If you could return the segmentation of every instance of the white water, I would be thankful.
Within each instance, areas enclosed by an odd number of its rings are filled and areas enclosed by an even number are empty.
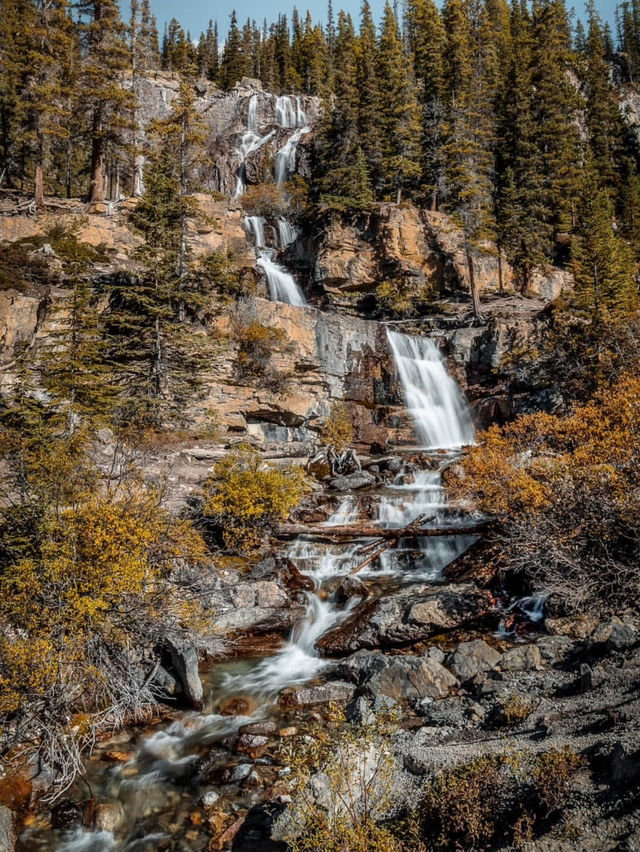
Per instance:
[[[290,136],[284,146],[276,153],[275,162],[275,178],[277,186],[281,185],[291,178],[295,171],[297,147],[302,136],[310,131],[310,127],[301,127]]]
[[[299,306],[305,306],[307,302],[294,277],[281,266],[273,261],[268,251],[261,251],[256,266],[264,271],[269,289],[271,300]]]
[[[278,218],[278,228],[279,244],[280,248],[285,248],[289,245],[294,242],[298,235],[298,231],[286,218]]]
[[[244,176],[245,172],[244,165],[246,159],[249,154],[259,148],[269,140],[273,135],[275,131],[272,130],[263,136],[259,136],[258,117],[258,96],[255,94],[250,97],[248,108],[246,130],[241,137],[237,148],[240,159],[240,165],[238,169],[234,197],[237,198],[243,195],[245,187]]]
[[[265,222],[264,218],[257,216],[247,216],[245,219],[245,228],[249,235],[253,237],[255,248],[260,249],[266,245],[265,238]]]
[[[455,382],[448,374],[443,360],[436,346],[430,339],[402,334],[386,330],[396,369],[402,384],[408,409],[413,419],[418,439],[426,449],[449,449],[461,447],[473,443],[474,431],[468,406]]]
[[[284,128],[290,128],[301,127],[306,124],[306,116],[302,108],[300,97],[282,96],[276,97],[275,112],[276,121],[278,125]]]

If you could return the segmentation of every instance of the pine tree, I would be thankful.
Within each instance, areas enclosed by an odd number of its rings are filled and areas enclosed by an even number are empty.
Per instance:
[[[242,37],[237,25],[237,17],[234,9],[231,16],[230,26],[221,61],[219,74],[220,84],[223,89],[229,90],[245,75],[247,68],[246,58],[243,53],[242,44]]]
[[[445,58],[445,81],[447,88],[443,127],[445,170],[445,207],[460,224],[464,234],[468,276],[475,319],[481,317],[472,253],[473,244],[493,235],[494,219],[492,190],[495,107],[492,87],[495,71],[495,57],[482,26],[482,19],[471,20],[468,7],[460,0],[447,0],[443,12],[447,43]]]
[[[430,197],[430,207],[435,211],[443,186],[443,168],[441,130],[443,115],[444,93],[444,70],[443,57],[445,41],[445,32],[441,16],[434,0],[410,0],[408,16],[408,40],[413,57],[415,74],[419,85],[419,95],[422,114],[422,177],[424,190]]]
[[[534,110],[535,93],[533,81],[533,41],[532,24],[526,3],[514,2],[511,17],[511,28],[513,47],[509,70],[499,108],[497,166],[497,209],[499,250],[504,249],[518,276],[523,290],[528,286],[533,268],[542,264],[551,252],[553,232],[550,222],[550,212],[544,204],[543,170],[542,153],[538,146]]]
[[[579,180],[580,145],[576,117],[580,99],[571,78],[571,35],[564,0],[536,0],[533,6],[533,84],[535,92],[534,123],[537,129],[537,145],[541,158],[544,192],[543,202],[550,215],[550,222],[556,235],[570,231],[575,217]]]
[[[132,277],[124,274],[112,285],[107,331],[109,342],[109,363],[120,375],[125,407],[133,412],[143,426],[161,427],[168,419],[179,419],[187,402],[200,386],[198,372],[202,365],[203,347],[190,329],[189,312],[204,303],[199,280],[194,274],[186,238],[186,218],[195,206],[189,194],[190,175],[203,140],[202,127],[194,106],[193,91],[184,82],[169,119],[155,123],[150,131],[157,144],[151,154],[145,176],[146,192],[131,215],[131,225],[145,240],[135,254],[144,271]]]
[[[26,64],[28,24],[32,15],[33,10],[28,0],[5,0],[0,17],[0,184],[14,186],[22,181],[23,175],[19,163],[19,154],[18,149],[24,124],[24,102],[21,96],[23,82],[27,69]]]
[[[122,132],[130,126],[131,109],[134,97],[133,92],[122,87],[122,77],[129,65],[129,51],[126,41],[126,27],[121,20],[116,0],[80,0],[78,7],[84,18],[81,27],[85,50],[82,66],[82,96],[91,119],[91,152],[89,201],[100,202],[104,196],[105,162],[108,146],[119,147],[122,143]]]
[[[67,0],[38,1],[33,4],[33,18],[27,34],[27,73],[23,91],[28,124],[29,138],[33,140],[34,158],[34,200],[38,209],[44,205],[45,170],[49,162],[53,141],[66,138],[67,129],[69,94],[65,85],[69,78],[64,71],[69,69],[72,55],[74,35]]]
[[[379,44],[379,79],[385,83],[380,88],[378,121],[379,119],[382,158],[380,165],[384,191],[396,194],[399,201],[403,189],[414,187],[420,174],[419,157],[420,127],[416,89],[409,61],[391,5],[386,2]]]
[[[376,30],[368,0],[362,1],[359,35],[356,46],[356,80],[358,93],[358,121],[359,143],[367,162],[369,172],[375,189],[379,190],[381,186],[380,166],[382,157],[381,144],[381,133],[378,118],[380,107],[379,54]]]
[[[594,162],[589,158],[585,167],[578,218],[577,233],[572,244],[572,266],[576,283],[576,299],[579,306],[599,321],[611,316],[627,317],[638,305],[637,267],[629,246],[617,235],[611,202],[606,188],[602,186],[599,175],[594,171]]]

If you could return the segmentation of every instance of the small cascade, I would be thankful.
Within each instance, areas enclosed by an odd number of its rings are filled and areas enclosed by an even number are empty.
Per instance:
[[[249,100],[247,115],[246,131],[241,136],[237,149],[241,161],[238,169],[236,185],[234,197],[237,198],[243,195],[245,187],[245,161],[249,153],[256,150],[268,141],[274,134],[274,129],[262,137],[259,135],[258,118],[258,96],[254,93]]]
[[[309,127],[302,127],[295,131],[288,139],[284,146],[277,152],[275,160],[275,179],[277,185],[281,185],[291,178],[295,171],[297,148],[301,137],[309,131]]]
[[[456,383],[448,374],[442,357],[433,341],[427,338],[402,334],[386,330],[396,369],[402,384],[408,409],[414,421],[416,431],[421,444],[427,449],[450,449],[462,447],[473,442],[474,432],[469,409]]]
[[[277,223],[278,225],[278,235],[280,248],[284,249],[285,248],[294,242],[298,235],[298,231],[286,218],[279,218]]]
[[[246,231],[253,239],[256,249],[261,249],[266,245],[265,240],[265,219],[258,216],[246,216],[244,222]]]
[[[269,289],[271,300],[283,302],[291,305],[304,306],[308,303],[294,277],[281,266],[272,260],[270,252],[262,250],[260,254],[256,266],[264,271]]]
[[[303,293],[292,274],[273,260],[273,249],[266,247],[265,227],[266,223],[264,218],[257,216],[247,216],[244,221],[245,229],[252,238],[256,248],[257,260],[256,267],[262,270],[266,276],[270,295],[272,301],[278,301],[293,305],[305,306],[307,303]]]
[[[306,116],[303,110],[300,97],[282,96],[276,96],[275,113],[276,122],[280,127],[287,128],[303,127],[306,123]]]

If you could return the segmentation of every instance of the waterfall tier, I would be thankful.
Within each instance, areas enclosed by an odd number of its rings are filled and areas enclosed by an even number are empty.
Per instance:
[[[470,444],[474,439],[474,432],[469,408],[456,383],[448,374],[442,357],[431,339],[397,333],[386,329],[397,372],[402,384],[408,409],[413,419],[419,442],[426,448],[452,449]]]

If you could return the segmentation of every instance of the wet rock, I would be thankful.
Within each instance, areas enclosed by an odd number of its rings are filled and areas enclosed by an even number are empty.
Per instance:
[[[288,634],[296,623],[304,616],[305,608],[299,605],[277,608],[254,606],[249,606],[227,612],[217,618],[215,623],[217,630],[225,633],[240,634],[252,633],[261,635],[271,633]]]
[[[341,492],[362,489],[370,486],[375,483],[375,477],[366,470],[362,470],[346,475],[336,477],[330,480],[329,487]]]
[[[500,669],[505,672],[516,672],[536,670],[540,668],[542,664],[542,660],[540,652],[536,644],[532,644],[516,646],[510,649],[503,654],[500,662]]]
[[[312,578],[306,576],[301,573],[290,559],[280,559],[277,568],[281,582],[289,589],[293,591],[313,591],[314,585]]]
[[[94,813],[94,825],[96,829],[109,832],[114,833],[121,824],[124,817],[124,810],[121,802],[111,802],[107,803],[100,803],[96,805]]]
[[[252,764],[248,763],[242,763],[231,768],[227,769],[223,775],[223,783],[231,784],[243,782],[246,779],[253,769]]]
[[[202,795],[200,801],[204,808],[211,808],[218,800],[220,798],[218,793],[213,790],[209,790]]]
[[[363,648],[376,648],[407,644],[425,639],[435,634],[479,621],[492,613],[493,599],[490,592],[470,583],[441,586],[408,586],[379,600],[369,602],[361,606],[338,627],[324,634],[317,642],[317,648],[326,656],[343,654]]]
[[[62,799],[52,808],[51,815],[51,823],[53,828],[63,829],[67,829],[81,824],[83,815],[82,807],[77,803],[70,799]]]
[[[235,751],[240,754],[244,754],[252,758],[259,758],[264,752],[268,744],[268,737],[264,736],[248,734],[244,734],[240,736],[235,745]]]
[[[336,589],[336,598],[339,603],[343,603],[353,597],[359,597],[366,598],[368,595],[368,590],[365,584],[358,578],[354,576],[345,576]]]
[[[455,651],[448,659],[447,666],[461,682],[466,682],[479,674],[491,670],[500,660],[502,655],[483,640],[479,639],[467,642],[460,643]]]
[[[182,687],[182,693],[188,705],[195,709],[202,709],[203,689],[199,674],[197,652],[193,645],[182,637],[167,637],[164,643],[170,657],[172,667]]]
[[[0,804],[0,852],[14,852],[17,840],[15,828],[15,820],[13,812],[6,806]]]
[[[231,696],[221,702],[218,708],[219,715],[228,716],[248,716],[256,710],[258,705],[255,699],[250,696]]]
[[[329,703],[343,703],[348,701],[352,698],[356,688],[351,684],[340,681],[331,681],[318,686],[304,687],[290,687],[281,691],[278,702],[282,708],[300,708]]]

